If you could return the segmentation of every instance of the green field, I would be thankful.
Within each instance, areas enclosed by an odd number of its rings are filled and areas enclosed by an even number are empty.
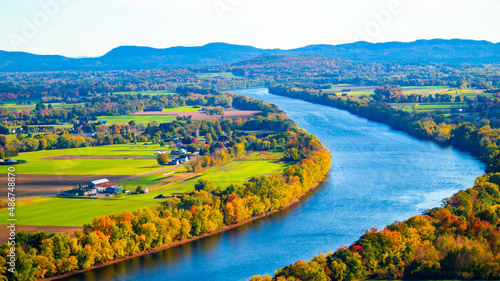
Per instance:
[[[134,120],[138,126],[139,124],[146,125],[151,122],[155,121],[159,123],[166,123],[171,122],[175,119],[176,115],[126,115],[122,116],[101,116],[96,119],[100,120],[104,120],[108,121],[108,125],[119,124],[117,125],[127,124],[131,121]]]
[[[41,99],[32,99],[34,100],[28,99],[22,99],[18,100],[12,100],[2,101],[0,102],[6,105],[16,105],[18,101],[25,104],[30,102],[30,101],[34,104],[41,102]]]
[[[206,170],[198,175],[192,173],[192,179],[176,184],[167,186],[143,195],[123,195],[119,198],[83,199],[73,199],[49,197],[40,197],[19,201],[16,211],[19,225],[44,225],[67,226],[79,226],[91,222],[93,218],[120,212],[127,210],[133,211],[144,207],[153,207],[163,201],[153,199],[160,194],[167,196],[176,193],[182,193],[194,190],[194,185],[200,177],[210,179],[217,186],[226,187],[231,183],[242,183],[249,178],[255,175],[278,173],[285,168],[287,164],[279,164],[272,161],[234,161],[224,165]],[[164,178],[172,177],[184,174],[178,168],[173,174],[163,172],[136,180],[131,181],[125,184],[129,189],[133,189],[136,184],[143,184],[160,180]],[[0,219],[7,220],[8,210],[3,208],[0,212]]]
[[[395,108],[401,109],[405,111],[413,112],[414,111],[413,106],[417,105],[416,110],[419,111],[426,111],[445,110],[449,110],[453,108],[460,108],[467,107],[467,103],[457,103],[453,102],[445,103],[439,102],[441,103],[390,103],[389,105]]]
[[[130,195],[123,198],[116,199],[112,198],[100,199],[72,199],[49,197],[37,198],[34,200],[19,201],[16,211],[16,216],[18,220],[17,224],[22,225],[36,225],[59,226],[83,226],[84,223],[91,223],[93,218],[116,213],[120,213],[126,210],[133,211],[145,207],[153,207],[160,202],[153,199],[159,193],[151,193],[142,195]],[[6,221],[8,214],[8,210],[4,209],[0,211],[0,217]]]
[[[115,145],[69,149],[41,151],[24,153],[20,153],[16,159],[26,160],[28,163],[16,166],[17,172],[21,174],[74,175],[118,175],[133,175],[145,173],[162,168],[157,163],[154,153],[158,150],[166,150],[165,148],[161,148],[159,144],[152,145],[132,144]],[[5,166],[1,166],[0,172],[5,173]]]
[[[22,105],[18,105],[14,103],[10,104],[6,104],[2,106],[0,106],[0,108],[6,108],[11,111],[17,110],[21,111],[25,109],[34,110],[35,110],[36,106],[36,104],[26,105],[27,104]],[[59,108],[70,108],[74,106],[85,106],[85,103],[70,104],[62,103],[52,103],[52,106],[54,109]],[[45,103],[46,106],[48,106],[48,103]]]
[[[197,108],[190,106],[181,106],[183,107],[171,108],[166,108],[162,110],[165,112],[194,112],[202,110],[200,109],[202,108]]]
[[[180,193],[192,190],[194,185],[198,180],[200,178],[208,179],[213,182],[215,186],[219,186],[222,188],[228,187],[231,183],[240,184],[244,183],[248,179],[255,175],[280,173],[287,165],[285,164],[278,164],[273,161],[234,161],[224,165],[210,169],[199,174],[196,178],[179,183],[168,187],[164,189],[170,193]]]
[[[175,119],[176,115],[155,115],[135,115],[113,116],[101,116],[96,119],[100,120],[104,120],[108,121],[108,125],[119,124],[117,125],[128,124],[132,119],[137,123],[135,124],[140,124],[145,125],[151,122],[155,121],[159,123],[164,123],[171,122]],[[191,106],[184,106],[180,107],[174,108],[168,108],[162,110],[165,112],[193,112],[200,111],[202,108],[195,108]]]

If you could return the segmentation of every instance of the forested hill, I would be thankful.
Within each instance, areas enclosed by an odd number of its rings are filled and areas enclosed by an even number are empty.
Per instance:
[[[229,64],[270,54],[284,54],[300,56],[308,55],[315,56],[332,57],[347,60],[374,62],[401,62],[410,63],[414,62],[439,63],[500,63],[500,43],[493,43],[485,41],[461,40],[457,39],[451,40],[435,39],[433,40],[420,40],[408,43],[397,42],[379,43],[360,42],[338,45],[312,45],[301,48],[289,50],[271,49],[261,49],[249,46],[234,45],[222,43],[213,43],[198,47],[175,47],[163,49],[158,49],[147,47],[125,46],[115,48],[103,56],[95,58],[73,58],[51,55],[37,55],[20,52],[10,52],[0,51],[0,71],[56,71],[79,70],[113,70],[136,69],[148,69]]]

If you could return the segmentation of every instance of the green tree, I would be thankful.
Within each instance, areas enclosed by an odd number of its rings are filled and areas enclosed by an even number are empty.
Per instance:
[[[6,136],[2,135],[0,135],[0,146],[4,147],[7,143],[7,139]]]
[[[207,192],[213,192],[214,190],[214,186],[213,184],[210,180],[206,179],[202,179],[204,178],[200,179],[199,179],[197,183],[196,182],[195,186],[194,186],[197,191],[203,190]]]
[[[211,133],[207,133],[205,137],[206,143],[206,144],[211,145],[213,141],[212,135]]]

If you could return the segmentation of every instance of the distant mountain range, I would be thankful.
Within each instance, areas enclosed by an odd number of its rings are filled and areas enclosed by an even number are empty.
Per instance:
[[[148,47],[126,46],[115,48],[103,56],[95,58],[71,58],[54,55],[38,55],[21,52],[12,52],[0,51],[0,71],[57,71],[80,70],[113,70],[146,69],[197,66],[218,65],[224,65],[271,54],[295,55],[302,56],[306,55],[332,57],[347,60],[370,62],[430,63],[448,63],[452,64],[461,63],[500,63],[500,43],[481,41],[454,39],[452,40],[435,39],[431,40],[420,40],[408,43],[397,42],[379,43],[358,42],[354,43],[337,45],[311,45],[304,47],[290,50],[272,49],[261,49],[250,46],[245,46],[222,43],[213,43],[198,47],[174,47],[163,49],[159,49]]]

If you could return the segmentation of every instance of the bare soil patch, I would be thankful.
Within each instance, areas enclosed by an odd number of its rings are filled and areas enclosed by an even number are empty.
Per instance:
[[[48,195],[54,195],[61,191],[71,189],[76,187],[80,184],[85,187],[90,181],[98,179],[106,178],[112,182],[114,182],[130,176],[104,175],[38,175],[18,174],[16,177],[16,192],[19,197],[37,196]],[[7,175],[0,175],[0,186],[7,186]]]
[[[78,229],[83,229],[83,227],[74,226],[38,226],[20,225],[16,225],[16,233],[23,231],[26,233],[35,233],[39,231],[42,231],[46,233],[66,234],[67,232],[72,237],[74,237],[74,231]],[[10,235],[10,232],[6,225],[0,225],[0,243],[7,243]]]

